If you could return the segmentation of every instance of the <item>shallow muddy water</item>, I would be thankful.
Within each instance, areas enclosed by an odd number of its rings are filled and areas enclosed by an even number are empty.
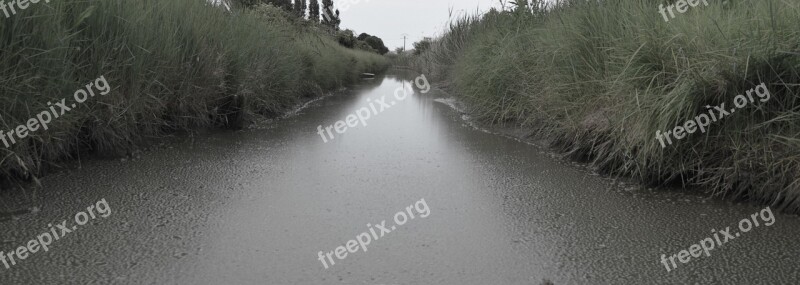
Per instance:
[[[527,143],[477,130],[462,120],[462,115],[442,102],[445,95],[434,90],[424,95],[418,91],[400,102],[392,95],[398,87],[410,86],[415,74],[396,73],[365,81],[348,91],[314,102],[294,115],[246,131],[216,133],[193,138],[142,154],[140,159],[82,161],[81,166],[43,178],[43,187],[33,202],[41,210],[0,221],[0,250],[10,252],[66,219],[72,224],[73,216],[105,198],[112,214],[94,219],[49,245],[49,250],[34,253],[7,269],[0,264],[0,284],[128,283],[133,284],[539,284],[546,278],[557,284],[684,284],[705,283],[736,284],[785,284],[798,282],[800,250],[795,244],[800,232],[800,218],[775,213],[773,225],[756,227],[704,255],[667,272],[660,256],[677,254],[727,226],[737,232],[739,222],[763,208],[665,191],[657,191],[612,182]],[[350,128],[326,143],[317,128],[331,125],[384,96],[395,103],[358,127]],[[395,214],[402,211],[417,216],[373,240],[363,249],[348,253],[344,260],[336,257],[335,249],[384,221],[395,226]],[[423,198],[430,213],[425,218],[409,206]],[[334,264],[320,262],[319,252],[333,253]]]

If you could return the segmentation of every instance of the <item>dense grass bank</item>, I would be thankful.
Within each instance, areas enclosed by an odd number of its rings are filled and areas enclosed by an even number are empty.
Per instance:
[[[515,123],[535,130],[560,150],[591,163],[608,174],[633,176],[648,184],[682,186],[727,197],[759,201],[792,211],[800,210],[800,101],[798,96],[800,77],[800,4],[794,1],[747,0],[731,1],[708,0],[709,6],[699,6],[667,22],[658,11],[658,1],[608,0],[604,1],[579,1],[545,9],[531,9],[527,12],[492,12],[480,17],[469,17],[453,21],[448,31],[415,61],[415,68],[442,81],[473,108],[472,112],[490,123]],[[768,102],[750,104],[722,120],[712,123],[707,133],[696,132],[663,148],[656,139],[656,131],[670,130],[707,111],[706,107],[726,103],[726,108],[732,108],[734,97],[765,82],[773,95]]]
[[[38,130],[7,149],[3,144],[0,178],[34,178],[54,163],[86,151],[112,154],[123,153],[145,139],[155,138],[167,132],[203,127],[240,127],[249,116],[257,114],[272,115],[280,113],[308,97],[354,82],[362,72],[380,72],[389,65],[381,55],[341,47],[317,26],[285,16],[279,9],[268,6],[253,10],[228,12],[207,5],[205,0],[60,0],[35,4],[0,22],[0,129],[8,131],[49,108],[47,102],[74,102],[72,93],[103,75],[114,90],[108,95],[92,97],[75,109],[51,122],[48,130]]]

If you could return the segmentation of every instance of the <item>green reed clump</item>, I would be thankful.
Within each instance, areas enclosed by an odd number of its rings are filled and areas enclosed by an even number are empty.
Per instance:
[[[792,211],[798,211],[800,192],[800,118],[798,96],[800,76],[800,4],[789,1],[709,1],[710,5],[697,7],[666,22],[658,12],[658,3],[630,0],[572,1],[527,13],[493,11],[481,17],[467,17],[453,21],[448,31],[416,60],[416,67],[444,81],[471,106],[478,117],[492,123],[515,122],[538,131],[560,150],[590,162],[608,174],[633,176],[649,184],[682,186],[729,197],[761,201]],[[663,148],[655,138],[656,131],[670,130],[701,113],[708,113],[705,107],[725,103],[730,110],[734,97],[762,83],[768,84],[773,97],[766,103],[755,102],[720,121],[711,124],[709,132],[692,134]]]
[[[143,140],[160,136],[166,132],[203,127],[239,127],[248,116],[254,114],[277,114],[299,103],[303,98],[353,82],[361,72],[380,72],[389,64],[382,56],[343,48],[312,25],[298,20],[280,19],[266,7],[245,11],[225,12],[209,5],[203,0],[61,0],[33,5],[0,22],[0,130],[10,130],[48,108],[47,102],[72,101],[72,93],[102,74],[114,89],[110,95],[93,97],[62,117],[53,120],[48,131],[39,130],[9,148],[0,144],[0,178],[35,178],[54,163],[85,151],[116,154],[124,153]]]

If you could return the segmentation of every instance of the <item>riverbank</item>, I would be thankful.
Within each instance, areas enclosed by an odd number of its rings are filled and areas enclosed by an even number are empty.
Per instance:
[[[54,2],[22,10],[0,24],[0,38],[3,42],[0,63],[7,68],[0,70],[0,118],[0,130],[16,130],[16,142],[3,150],[0,166],[0,179],[7,181],[34,180],[63,161],[77,158],[86,153],[114,156],[128,153],[142,143],[152,141],[171,132],[208,128],[241,128],[254,118],[277,116],[310,99],[355,82],[363,72],[379,73],[388,66],[386,59],[377,54],[342,47],[317,25],[283,15],[279,9],[261,8],[228,12],[199,1],[91,1]],[[83,97],[74,90],[94,90],[87,84],[102,76],[111,92]],[[44,130],[29,121],[59,104],[60,110],[49,112],[56,115]]]
[[[467,17],[454,20],[445,34],[433,42],[430,48],[414,59],[414,68],[438,80],[467,104],[470,113],[483,122],[527,128],[540,140],[572,158],[589,163],[605,174],[629,176],[651,186],[679,186],[727,198],[757,201],[791,213],[800,209],[800,190],[797,185],[800,168],[800,146],[796,137],[800,130],[792,121],[798,116],[795,96],[800,78],[797,41],[799,37],[796,20],[800,14],[800,4],[744,1],[717,3],[691,10],[667,21],[658,13],[658,5],[629,1],[595,2],[591,1],[543,9],[530,7],[510,12],[492,12],[480,17]],[[700,114],[709,114],[710,107],[715,119],[701,133],[691,121],[704,121]],[[753,90],[763,82],[771,96],[760,101]],[[660,144],[658,133],[672,130],[671,144]],[[740,99],[752,95],[753,99],[743,104]]]

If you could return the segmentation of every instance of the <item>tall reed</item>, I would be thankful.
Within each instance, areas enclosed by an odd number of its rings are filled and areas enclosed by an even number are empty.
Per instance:
[[[605,1],[570,1],[525,13],[492,11],[480,17],[466,17],[453,21],[448,31],[434,43],[431,50],[417,58],[416,67],[436,75],[450,86],[455,93],[471,105],[478,118],[495,123],[516,123],[536,130],[560,150],[587,161],[609,174],[631,176],[649,184],[681,186],[733,198],[756,200],[797,212],[800,205],[800,138],[798,90],[800,79],[800,4],[792,1],[709,1],[710,5],[697,7],[666,22],[658,12],[658,3],[632,0],[609,0]],[[655,138],[656,131],[669,130],[706,111],[706,105],[732,104],[734,98],[762,82],[769,86],[773,98],[766,103],[749,105],[724,120],[712,124],[708,134],[697,133],[663,149]]]
[[[382,56],[343,48],[312,25],[285,18],[270,7],[230,13],[210,6],[203,0],[60,0],[35,4],[0,22],[0,130],[10,130],[48,107],[47,103],[71,97],[73,92],[100,75],[104,75],[113,88],[112,94],[101,97],[94,97],[64,116],[53,120],[49,130],[37,132],[11,147],[0,150],[0,178],[34,178],[54,163],[72,157],[81,152],[124,153],[145,139],[156,137],[170,131],[206,127],[237,127],[249,114],[278,114],[306,97],[353,82],[361,72],[379,72],[389,64]]]

